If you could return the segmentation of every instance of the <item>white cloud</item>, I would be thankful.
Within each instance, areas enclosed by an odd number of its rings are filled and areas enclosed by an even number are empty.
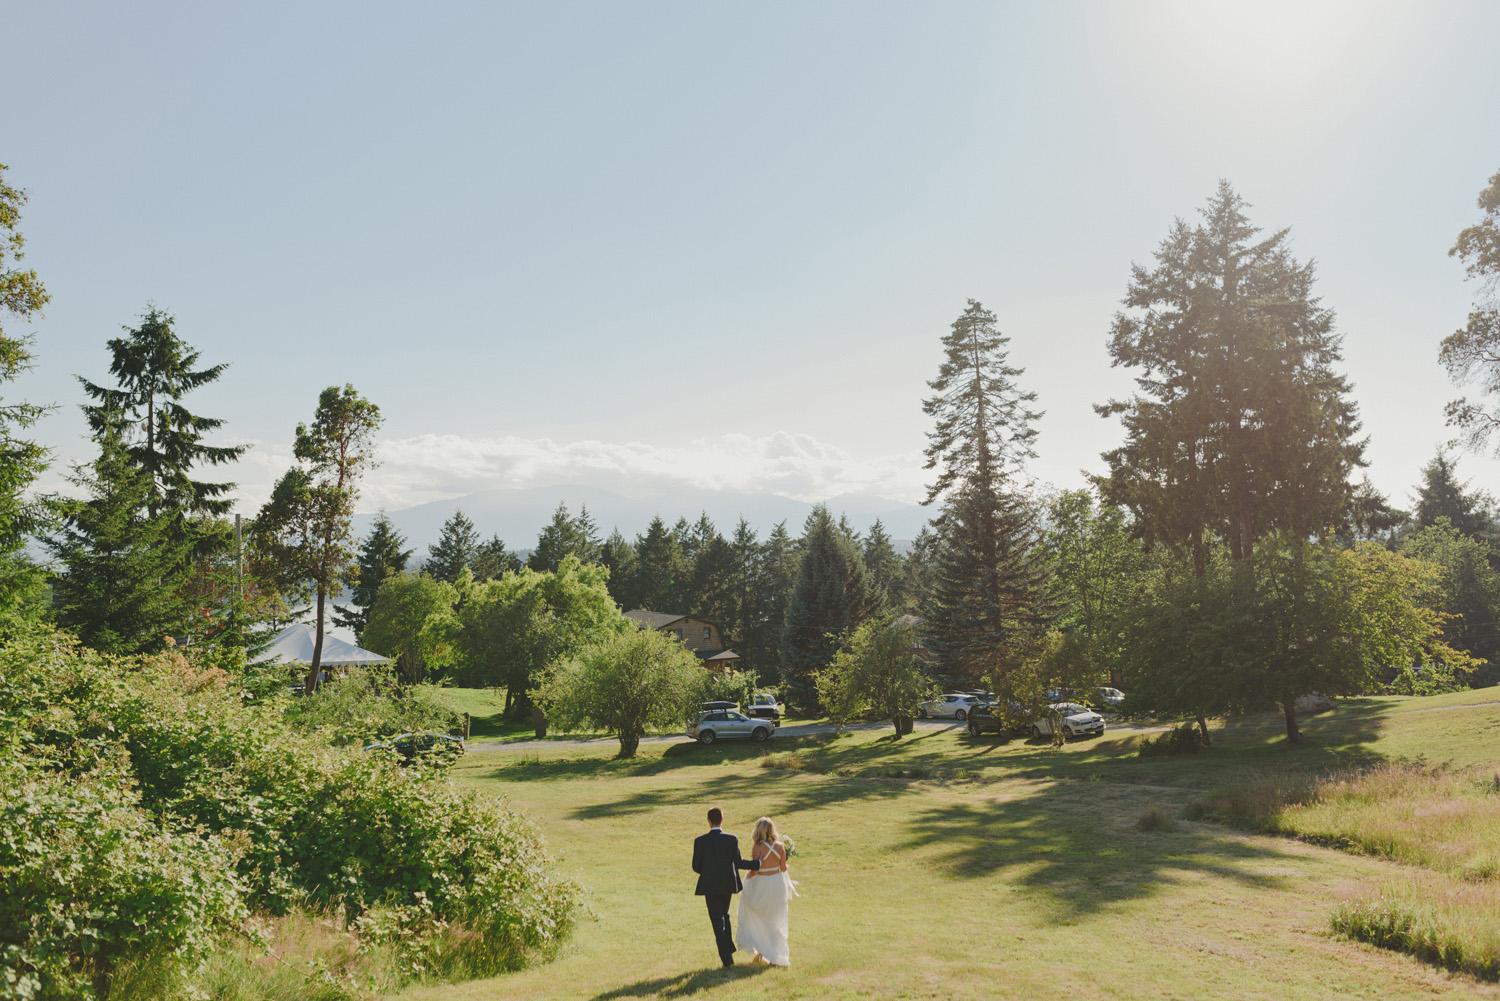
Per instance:
[[[360,510],[399,510],[423,503],[455,498],[477,491],[577,485],[605,488],[621,495],[642,498],[666,495],[684,487],[739,493],[769,493],[811,503],[851,492],[911,503],[921,499],[924,479],[920,453],[858,458],[833,445],[802,434],[780,432],[759,438],[733,434],[677,446],[591,440],[568,442],[510,436],[480,438],[430,434],[379,441],[379,466],[366,476],[361,493]],[[250,442],[253,446],[232,474],[239,481],[241,510],[249,511],[263,502],[274,480],[292,462],[289,444]]]

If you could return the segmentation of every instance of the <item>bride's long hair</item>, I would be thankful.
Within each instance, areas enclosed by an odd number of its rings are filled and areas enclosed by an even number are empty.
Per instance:
[[[752,843],[758,843],[773,844],[777,839],[777,833],[774,822],[768,817],[763,816],[756,821],[752,836]]]

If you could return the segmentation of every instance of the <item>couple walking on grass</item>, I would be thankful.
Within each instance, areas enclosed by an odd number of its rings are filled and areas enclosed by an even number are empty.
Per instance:
[[[722,811],[716,807],[708,811],[709,832],[695,839],[692,866],[698,878],[695,894],[704,897],[723,967],[732,967],[736,946],[728,910],[733,896],[740,893],[739,914],[739,948],[752,954],[752,962],[789,967],[789,900],[797,894],[787,870],[788,850],[771,819],[763,816],[755,823],[749,859],[742,858],[737,837],[724,832]],[[738,872],[742,869],[749,871],[743,883]]]

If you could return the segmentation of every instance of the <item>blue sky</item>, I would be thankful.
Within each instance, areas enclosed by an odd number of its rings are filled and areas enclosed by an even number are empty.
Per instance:
[[[73,375],[105,376],[106,342],[153,301],[178,316],[178,333],[230,372],[193,402],[255,448],[238,472],[248,513],[287,462],[292,431],[327,384],[351,382],[384,409],[384,465],[369,478],[364,505],[397,508],[489,489],[552,487],[576,502],[592,488],[649,494],[678,486],[818,498],[850,492],[916,500],[926,425],[919,403],[939,361],[938,339],[971,296],[993,309],[1045,411],[1035,477],[1070,488],[1120,436],[1090,405],[1130,390],[1129,373],[1111,369],[1104,342],[1133,261],[1146,261],[1176,216],[1191,216],[1224,176],[1267,230],[1290,225],[1297,254],[1318,260],[1321,296],[1337,311],[1377,483],[1401,503],[1445,431],[1441,405],[1455,394],[1436,363],[1438,342],[1465,317],[1473,291],[1446,252],[1500,159],[1500,77],[1493,60],[1500,4],[1350,3],[953,3],[259,5],[10,3],[0,159],[32,198],[21,223],[53,301],[35,326],[39,361],[24,394],[64,405],[41,431],[61,459],[87,457]],[[1478,486],[1500,487],[1494,460],[1471,456],[1460,467]]]

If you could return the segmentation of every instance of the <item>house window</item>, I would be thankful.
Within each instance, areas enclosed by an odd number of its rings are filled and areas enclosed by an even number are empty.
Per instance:
[[[673,630],[673,635],[679,642],[683,640],[684,636],[682,629]]]
[[[712,637],[712,632],[711,627],[703,627],[703,641],[710,641]]]

